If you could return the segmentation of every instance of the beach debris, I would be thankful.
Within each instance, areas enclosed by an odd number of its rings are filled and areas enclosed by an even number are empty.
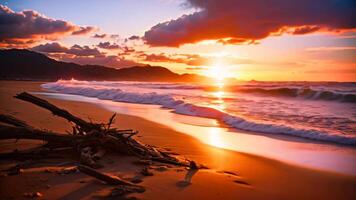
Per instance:
[[[67,111],[56,106],[43,99],[37,97],[28,93],[24,92],[15,96],[15,98],[34,104],[50,111],[55,115],[66,119],[70,122],[74,124],[72,134],[65,135],[45,130],[40,130],[32,127],[21,121],[11,116],[3,115],[0,117],[0,121],[13,126],[0,125],[0,139],[34,139],[46,141],[45,147],[51,147],[46,153],[57,149],[66,147],[78,152],[80,156],[80,160],[82,164],[92,167],[99,167],[97,161],[104,156],[106,152],[112,152],[127,155],[137,156],[142,159],[191,168],[200,168],[196,163],[193,167],[191,161],[182,159],[171,155],[153,146],[144,144],[140,142],[132,136],[139,133],[131,129],[121,130],[112,127],[116,114],[113,115],[106,124],[89,122],[73,115]]]
[[[31,198],[35,198],[44,196],[39,192],[27,192],[29,193],[24,193],[24,197]]]
[[[142,175],[147,176],[153,176],[153,174],[149,169],[148,167],[144,167],[140,172]]]
[[[79,171],[106,183],[110,185],[118,185],[111,193],[112,196],[120,196],[131,193],[138,192],[144,192],[145,188],[135,184],[143,181],[138,177],[134,178],[129,182],[119,177],[104,173],[94,169],[100,167],[99,161],[108,153],[113,153],[130,156],[134,156],[140,159],[135,163],[146,166],[140,171],[140,175],[149,176],[153,175],[149,168],[154,163],[162,163],[167,165],[156,168],[157,170],[164,171],[170,166],[185,167],[189,169],[184,182],[190,184],[192,176],[200,169],[204,167],[191,160],[181,158],[171,155],[175,153],[165,151],[153,146],[144,144],[137,140],[138,131],[130,129],[121,130],[112,127],[116,117],[116,113],[112,115],[107,123],[99,123],[89,122],[78,117],[65,110],[54,105],[47,101],[26,92],[15,95],[15,98],[28,102],[50,111],[54,115],[68,120],[72,125],[72,130],[67,134],[58,133],[48,130],[37,129],[12,116],[0,114],[0,140],[15,139],[31,139],[44,141],[44,144],[39,148],[29,152],[20,152],[18,151],[6,154],[0,154],[0,158],[4,158],[13,159],[14,157],[30,159],[37,159],[55,157],[67,158],[63,152],[73,152],[81,164],[73,167],[67,167],[61,170],[46,168],[46,172],[54,172],[62,174],[69,174]],[[25,193],[26,197],[34,198],[43,196],[38,192],[33,193]],[[16,173],[20,173],[24,170],[20,166],[14,169]]]
[[[108,184],[113,185],[133,185],[133,184],[120,178],[116,176],[115,176],[100,172],[94,169],[84,165],[79,165],[78,168],[79,171],[93,177],[98,179]]]

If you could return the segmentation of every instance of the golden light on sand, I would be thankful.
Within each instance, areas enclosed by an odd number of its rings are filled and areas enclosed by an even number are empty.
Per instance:
[[[221,148],[225,147],[225,142],[224,142],[222,137],[220,133],[220,129],[216,127],[210,127],[210,128],[207,133],[208,143],[213,146]]]

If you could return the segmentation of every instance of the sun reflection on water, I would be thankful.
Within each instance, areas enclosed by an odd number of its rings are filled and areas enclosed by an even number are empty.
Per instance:
[[[212,96],[215,98],[217,98],[213,101],[214,107],[220,110],[224,110],[226,108],[224,100],[225,95],[226,95],[224,91],[224,82],[222,81],[217,81],[216,84],[216,88],[217,90],[212,93]]]

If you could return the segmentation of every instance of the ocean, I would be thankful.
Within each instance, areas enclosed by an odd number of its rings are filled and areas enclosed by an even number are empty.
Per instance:
[[[236,131],[241,130],[267,134],[280,134],[296,136],[313,141],[320,141],[344,145],[356,146],[356,83],[318,82],[262,82],[252,81],[226,85],[219,83],[212,85],[178,83],[148,82],[123,82],[101,81],[60,80],[56,82],[42,84],[42,87],[48,91],[57,93],[78,95],[119,102],[124,102],[140,104],[152,104],[179,114],[215,119]],[[199,122],[187,122],[200,126],[210,126],[207,124],[199,124]]]

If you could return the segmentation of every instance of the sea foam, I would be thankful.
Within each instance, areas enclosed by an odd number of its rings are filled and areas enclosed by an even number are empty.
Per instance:
[[[283,134],[321,141],[331,142],[341,144],[356,145],[356,136],[350,135],[331,133],[321,131],[313,129],[303,129],[291,127],[280,124],[273,124],[257,122],[245,119],[241,117],[232,115],[228,113],[210,107],[206,107],[192,104],[179,99],[175,99],[173,96],[166,94],[160,94],[153,92],[134,92],[124,91],[118,88],[106,87],[105,84],[93,84],[90,82],[72,80],[68,81],[61,80],[57,82],[42,84],[42,87],[50,91],[59,93],[80,95],[88,97],[94,97],[99,99],[116,101],[119,102],[123,102],[145,104],[153,104],[162,106],[164,108],[172,109],[175,113],[201,117],[212,118],[221,121],[230,126],[237,129],[248,131],[272,134]]]

